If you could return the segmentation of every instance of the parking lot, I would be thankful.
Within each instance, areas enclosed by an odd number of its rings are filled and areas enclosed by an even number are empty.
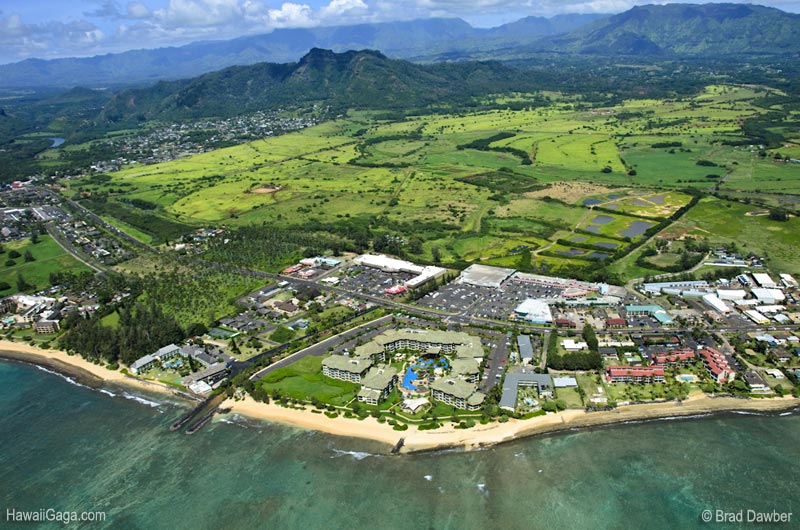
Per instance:
[[[394,273],[388,273],[377,269],[362,267],[358,265],[352,265],[338,271],[337,274],[340,280],[338,286],[344,289],[359,293],[375,296],[384,296],[386,289],[395,285],[402,284],[416,275],[402,272]]]

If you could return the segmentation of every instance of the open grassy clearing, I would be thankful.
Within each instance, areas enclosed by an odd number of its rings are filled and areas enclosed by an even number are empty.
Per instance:
[[[19,291],[17,283],[20,274],[29,288],[25,292],[31,292],[51,286],[49,278],[51,273],[61,272],[78,273],[90,271],[89,267],[80,262],[63,249],[48,235],[39,236],[39,243],[32,244],[28,238],[4,244],[0,272],[0,282],[10,285],[8,289],[0,291],[4,296]],[[24,258],[26,252],[30,252],[35,260],[27,263]],[[17,252],[21,256],[14,258],[10,257],[11,252]]]

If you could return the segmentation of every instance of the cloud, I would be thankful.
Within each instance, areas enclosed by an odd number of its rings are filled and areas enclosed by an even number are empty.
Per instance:
[[[530,15],[549,16],[564,13],[616,13],[647,3],[675,3],[667,0],[293,0],[86,0],[94,4],[94,10],[81,13],[80,7],[62,13],[74,13],[78,20],[41,20],[31,23],[24,14],[0,12],[0,62],[21,59],[30,56],[49,57],[83,55],[136,48],[178,45],[201,39],[221,39],[268,32],[276,28],[299,27],[399,20],[433,17],[461,17],[479,26],[493,25]],[[791,11],[800,11],[800,0],[771,0],[764,3]],[[743,3],[753,0],[727,0]],[[42,16],[39,10],[29,16]]]
[[[151,15],[151,11],[147,6],[140,2],[129,2],[127,5],[127,13],[129,18],[136,19],[142,19],[147,18]]]
[[[282,4],[281,9],[270,9],[268,12],[269,20],[273,27],[301,27],[316,25],[312,9],[308,4],[297,4],[288,2]]]

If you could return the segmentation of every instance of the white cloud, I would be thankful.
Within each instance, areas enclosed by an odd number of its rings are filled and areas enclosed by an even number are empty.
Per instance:
[[[308,4],[297,4],[288,2],[282,4],[281,9],[270,9],[268,12],[270,21],[274,27],[302,27],[315,25],[313,10]]]
[[[365,13],[370,7],[362,0],[332,0],[328,5],[321,8],[320,13],[323,18],[330,17],[338,17],[345,14],[351,14],[355,11],[361,13]]]
[[[141,2],[129,2],[127,5],[127,14],[130,18],[137,19],[143,19],[149,17],[151,13],[150,9],[146,5]]]

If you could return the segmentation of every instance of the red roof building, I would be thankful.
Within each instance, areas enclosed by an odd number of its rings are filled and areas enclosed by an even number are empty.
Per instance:
[[[395,295],[400,294],[406,291],[407,289],[405,285],[396,285],[385,289],[385,293],[388,295]]]
[[[576,323],[568,319],[562,318],[557,318],[555,321],[556,326],[560,328],[577,328]]]
[[[730,365],[726,357],[722,353],[715,349],[710,347],[706,347],[699,352],[709,374],[716,382],[722,384],[732,382],[736,376],[736,372]]]
[[[664,382],[664,371],[663,367],[652,367],[610,366],[606,368],[607,375],[607,379],[611,382],[615,383],[619,382],[626,383],[643,383]]]
[[[606,328],[619,328],[626,327],[627,323],[626,319],[622,318],[606,318]]]
[[[668,365],[685,365],[693,361],[696,357],[695,353],[692,349],[686,348],[673,351],[674,352],[665,353],[654,356],[652,360],[655,365],[663,366]]]

